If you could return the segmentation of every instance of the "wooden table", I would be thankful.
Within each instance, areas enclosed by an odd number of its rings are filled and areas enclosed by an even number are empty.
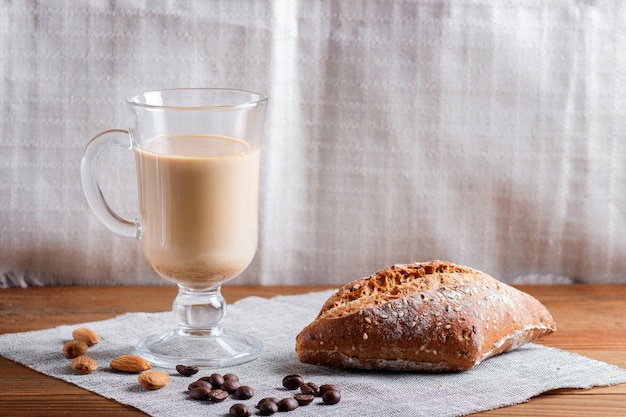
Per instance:
[[[0,334],[48,328],[63,324],[76,324],[81,322],[107,319],[126,312],[155,312],[169,310],[177,289],[173,287],[34,287],[25,289],[0,289]],[[544,339],[543,344],[577,353],[626,368],[626,284],[599,285],[518,286],[533,295],[545,304],[552,313],[559,327],[558,332]],[[0,416],[53,416],[64,415],[98,417],[123,416],[146,416],[141,411],[105,398],[63,381],[40,374],[0,356]],[[532,399],[527,403],[477,414],[481,416],[597,416],[626,416],[626,383],[612,387],[599,387],[588,390],[561,389],[549,392]],[[306,286],[291,287],[225,286],[223,293],[228,302],[251,295],[269,297],[278,294],[296,294],[329,288]]]

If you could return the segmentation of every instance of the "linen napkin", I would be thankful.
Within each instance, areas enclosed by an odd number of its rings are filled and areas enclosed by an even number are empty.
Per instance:
[[[257,360],[242,365],[216,369],[203,369],[193,377],[185,377],[170,369],[163,369],[172,376],[169,384],[160,390],[146,391],[137,384],[137,376],[113,372],[109,367],[110,360],[121,354],[133,353],[134,345],[140,337],[172,328],[175,322],[171,313],[129,313],[108,320],[0,336],[0,354],[44,374],[67,381],[106,397],[137,408],[152,416],[227,415],[229,408],[237,401],[230,398],[221,403],[189,400],[185,388],[199,377],[215,372],[237,374],[243,384],[254,387],[255,397],[243,402],[253,407],[263,397],[272,396],[280,398],[291,396],[296,392],[282,388],[282,377],[292,373],[301,374],[306,381],[318,384],[331,383],[338,385],[342,392],[341,403],[334,405],[323,405],[319,399],[308,405],[297,408],[295,416],[378,416],[383,415],[442,416],[460,416],[523,402],[540,393],[557,388],[587,388],[626,382],[626,371],[618,367],[561,350],[529,343],[517,350],[487,360],[472,370],[463,373],[437,374],[353,371],[332,369],[299,363],[294,350],[295,335],[314,318],[332,290],[294,296],[279,296],[269,299],[249,297],[230,305],[225,320],[225,326],[254,334],[263,340],[265,351]],[[98,361],[100,367],[90,375],[77,375],[70,370],[70,362],[61,351],[63,343],[71,338],[72,329],[84,326],[92,329],[100,336],[100,343],[89,348],[89,355]]]

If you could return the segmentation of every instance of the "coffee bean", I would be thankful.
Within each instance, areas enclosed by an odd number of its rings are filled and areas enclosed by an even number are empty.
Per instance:
[[[281,400],[275,397],[265,397],[258,401],[257,407],[258,409],[261,404],[262,403],[268,401],[268,402],[272,402],[275,404],[279,404],[277,403]]]
[[[201,387],[205,387],[209,390],[213,389],[213,386],[208,382],[204,380],[198,380],[194,382],[193,382],[188,386],[188,390],[190,391],[195,388]]]
[[[188,366],[184,365],[176,365],[176,369],[179,374],[189,377],[195,374],[199,371],[199,368],[197,367]]]
[[[214,402],[221,402],[228,398],[229,395],[227,391],[220,389],[214,389],[209,392],[209,399]]]
[[[229,394],[233,394],[241,385],[241,383],[237,380],[231,379],[226,381],[222,384],[221,388],[229,393]]]
[[[322,395],[322,400],[324,404],[333,405],[339,403],[341,398],[341,392],[334,389],[327,389]]]
[[[211,389],[203,386],[199,386],[199,387],[194,388],[189,391],[189,396],[191,399],[198,400],[208,400],[210,399],[210,395]]]
[[[254,395],[254,390],[249,386],[247,386],[243,385],[245,386],[240,386],[235,390],[234,394],[235,398],[242,400],[246,400],[252,398]]]
[[[235,404],[234,404],[230,407],[229,412],[230,416],[237,417],[247,417],[251,416],[252,413],[249,407],[242,403],[237,403]]]
[[[221,388],[222,384],[224,383],[224,379],[222,375],[215,373],[211,375],[210,374],[209,381],[213,386],[215,388]]]
[[[310,404],[314,399],[314,395],[310,394],[296,394],[294,397],[300,406],[302,406]]]
[[[239,377],[235,374],[230,373],[228,374],[223,375],[224,380],[226,381],[231,380],[235,380],[239,381]]]
[[[271,415],[277,412],[278,411],[278,407],[277,402],[275,402],[269,399],[264,399],[259,402],[258,406],[259,414],[265,416]]]
[[[331,405],[339,403],[341,399],[341,389],[335,384],[324,384],[318,387],[314,382],[304,383],[302,376],[295,374],[291,374],[284,377],[282,383],[285,388],[290,389],[300,388],[300,392],[292,397],[288,397],[281,399],[274,397],[265,397],[257,403],[258,415],[266,416],[271,415],[279,411],[291,411],[301,406],[309,405],[313,400],[315,396],[321,395],[323,403]],[[221,402],[227,399],[230,393],[235,399],[246,400],[254,397],[254,391],[252,387],[241,384],[237,375],[233,374],[222,375],[215,373],[207,377],[202,377],[188,386],[189,398],[197,400],[209,400],[215,402]],[[237,403],[230,406],[229,415],[233,417],[248,417],[252,415],[251,408],[242,403]],[[191,376],[198,371],[192,367],[177,365],[177,371],[183,375],[189,371]]]
[[[291,374],[284,377],[282,383],[283,386],[288,389],[298,389],[304,382],[303,378],[299,375],[295,374]]]
[[[319,387],[320,393],[322,396],[324,392],[330,390],[334,390],[340,392],[341,392],[340,388],[336,385],[332,384],[324,384]]]
[[[318,386],[312,382],[307,382],[309,383],[301,384],[300,389],[302,394],[310,394],[316,396],[320,395],[320,390]]]
[[[299,404],[297,400],[295,398],[291,397],[287,397],[280,400],[278,404],[278,410],[281,411],[292,411],[298,408]]]

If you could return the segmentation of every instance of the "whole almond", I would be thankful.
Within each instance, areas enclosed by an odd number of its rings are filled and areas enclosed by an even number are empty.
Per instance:
[[[169,383],[170,377],[167,373],[159,371],[148,371],[141,373],[138,377],[138,381],[141,386],[146,389],[153,390],[159,389],[163,387]]]
[[[75,340],[79,340],[85,342],[89,346],[99,343],[99,338],[96,333],[92,330],[88,328],[77,328],[72,332],[72,336]]]
[[[97,362],[93,359],[85,355],[82,355],[77,357],[73,360],[71,364],[71,368],[76,372],[82,374],[88,374],[94,371],[97,367]]]
[[[128,354],[114,358],[110,363],[110,367],[116,370],[125,372],[134,373],[138,373],[142,372],[151,368],[150,364],[146,360],[139,356],[135,355]]]
[[[85,354],[88,349],[88,345],[84,342],[80,340],[72,340],[65,343],[63,347],[63,352],[66,357],[72,359]]]

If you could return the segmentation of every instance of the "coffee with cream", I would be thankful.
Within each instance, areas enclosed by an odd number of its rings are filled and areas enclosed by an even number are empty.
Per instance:
[[[143,142],[140,148],[135,148],[139,188],[141,239],[144,257],[154,270],[165,278],[190,288],[208,288],[219,284],[239,274],[249,265],[256,251],[258,228],[258,184],[260,149],[253,149],[245,142],[230,137],[201,135],[174,135],[153,138]]]

